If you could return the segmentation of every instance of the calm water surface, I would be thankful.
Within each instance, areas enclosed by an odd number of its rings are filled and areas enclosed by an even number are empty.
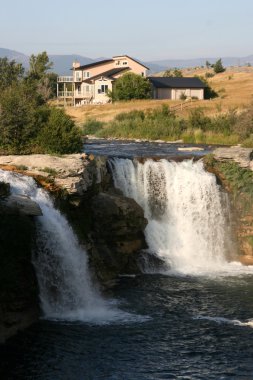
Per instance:
[[[96,325],[76,323],[72,324],[42,321],[12,339],[1,350],[1,379],[76,380],[121,380],[206,379],[253,379],[253,328],[245,325],[239,325],[232,320],[239,319],[242,323],[253,317],[253,276],[249,275],[211,279],[212,278],[182,277],[159,275],[144,275],[139,277],[122,279],[111,295],[118,300],[120,308],[136,315],[149,316],[146,320],[129,323]]]

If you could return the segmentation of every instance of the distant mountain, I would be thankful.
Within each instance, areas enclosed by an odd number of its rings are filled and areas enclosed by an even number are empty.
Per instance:
[[[214,57],[210,58],[210,57],[203,58],[189,59],[172,59],[153,61],[147,63],[147,65],[157,65],[161,68],[162,66],[162,70],[158,70],[160,71],[164,70],[167,68],[175,68],[173,67],[184,68],[191,67],[204,66],[206,62],[207,61],[208,61],[212,64],[216,62],[219,58],[222,58],[223,65],[226,66],[240,66],[246,65],[249,63],[253,65],[253,55],[249,55],[251,56],[241,57],[218,57],[214,58]]]
[[[28,56],[24,54],[13,50],[2,48],[0,48],[0,58],[2,58],[6,57],[10,60],[14,60],[17,62],[22,63],[25,68],[28,68],[29,64],[29,58]]]
[[[143,62],[143,64],[150,68],[150,74],[166,70],[166,69],[176,67],[181,68],[201,66],[205,65],[206,61],[213,63],[217,61],[220,57],[212,58],[208,58],[185,59],[169,59],[146,62]],[[71,71],[72,63],[75,59],[83,65],[91,63],[97,61],[102,60],[107,58],[103,57],[94,59],[87,57],[79,55],[72,54],[70,55],[49,55],[49,59],[54,63],[53,71],[60,75],[71,75]],[[15,60],[16,61],[22,63],[25,68],[29,68],[29,56],[19,52],[12,50],[8,49],[0,48],[0,58],[6,57],[11,60]],[[221,57],[222,61],[224,66],[232,66],[245,65],[249,63],[253,66],[253,54],[245,57]]]
[[[79,55],[75,55],[73,54],[71,55],[49,55],[49,59],[53,62],[53,71],[59,74],[60,75],[71,75],[71,71],[69,70],[73,67],[72,66],[73,61],[77,61],[81,63],[83,65],[88,64],[94,62],[94,60],[88,57],[84,57]]]

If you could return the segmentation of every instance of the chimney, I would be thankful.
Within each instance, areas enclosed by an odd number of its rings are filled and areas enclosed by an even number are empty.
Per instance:
[[[74,61],[72,65],[73,68],[76,69],[80,67],[80,62],[76,61]]]

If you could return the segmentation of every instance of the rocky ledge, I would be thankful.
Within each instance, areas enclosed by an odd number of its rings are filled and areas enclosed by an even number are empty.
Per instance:
[[[253,149],[251,148],[245,148],[238,146],[232,146],[230,147],[223,147],[217,148],[213,151],[214,157],[217,161],[223,162],[232,161],[236,162],[239,166],[243,168],[247,168],[253,170]]]
[[[106,158],[100,157],[88,156],[85,154],[77,154],[58,156],[36,154],[34,155],[23,155],[17,156],[13,155],[5,156],[0,156],[0,168],[7,170],[12,170],[35,178],[45,186],[53,190],[61,189],[72,195],[83,195],[89,187],[101,181],[101,177],[106,173]]]

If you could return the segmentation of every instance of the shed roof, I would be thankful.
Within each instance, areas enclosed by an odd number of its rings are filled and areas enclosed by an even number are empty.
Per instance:
[[[148,77],[149,81],[150,80],[154,87],[159,88],[205,88],[206,84],[202,82],[199,78],[195,77]]]

